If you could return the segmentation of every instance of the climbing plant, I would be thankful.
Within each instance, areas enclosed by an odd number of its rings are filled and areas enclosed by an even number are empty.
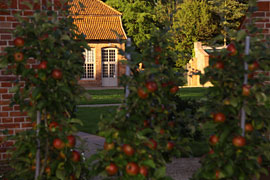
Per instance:
[[[128,88],[129,93],[124,102],[119,108],[115,116],[105,116],[99,125],[100,130],[99,134],[105,138],[104,148],[92,157],[93,162],[91,164],[96,175],[99,174],[105,176],[105,179],[172,179],[166,176],[166,163],[170,161],[172,157],[180,156],[182,152],[189,150],[186,146],[187,140],[179,136],[177,129],[179,119],[179,115],[176,111],[176,105],[174,98],[178,90],[178,86],[183,82],[177,78],[168,63],[174,63],[177,57],[173,51],[168,48],[171,36],[168,32],[163,30],[152,33],[150,40],[144,43],[144,50],[142,54],[136,54],[132,46],[126,48],[128,61],[127,65],[130,67],[131,72],[130,76],[123,76],[122,81],[123,85]],[[142,63],[142,68],[138,68],[140,63]]]
[[[193,179],[204,180],[208,179],[245,180],[253,179],[255,177],[259,178],[261,173],[268,173],[264,167],[268,165],[269,159],[269,97],[266,92],[269,92],[269,73],[268,75],[269,67],[269,41],[265,41],[259,36],[258,31],[251,22],[247,26],[247,31],[241,30],[237,32],[228,32],[231,42],[226,49],[220,50],[215,50],[210,56],[209,66],[205,69],[205,73],[201,76],[203,84],[210,80],[213,86],[209,90],[207,104],[200,109],[206,122],[203,126],[213,128],[214,132],[209,138],[209,152],[202,160],[202,167],[194,174]],[[252,15],[250,11],[246,17]],[[250,7],[251,11],[255,9]]]
[[[83,35],[79,33],[77,28],[74,24],[69,9],[71,4],[66,1],[58,1],[52,6],[48,1],[40,7],[39,1],[24,2],[25,8],[13,16],[19,22],[13,32],[14,39],[14,46],[5,48],[5,55],[0,57],[1,68],[8,74],[13,74],[16,78],[10,92],[14,93],[11,106],[18,104],[22,112],[27,112],[29,124],[31,122],[33,127],[8,138],[15,141],[14,148],[11,152],[10,165],[15,171],[7,174],[7,178],[16,180],[23,179],[83,179],[87,172],[80,151],[76,145],[77,137],[73,134],[77,131],[74,125],[81,122],[73,117],[76,102],[81,93],[81,89],[78,84],[78,80],[83,72],[83,67],[84,59],[82,54],[88,47]],[[33,14],[26,17],[19,16],[25,10],[32,10]]]

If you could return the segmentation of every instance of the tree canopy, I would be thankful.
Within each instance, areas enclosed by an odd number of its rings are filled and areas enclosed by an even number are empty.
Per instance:
[[[146,40],[150,38],[150,33],[158,29],[170,28],[170,32],[174,34],[175,38],[174,39],[175,47],[173,47],[175,51],[179,52],[179,57],[176,63],[176,67],[184,67],[188,60],[192,57],[193,43],[196,41],[202,41],[203,43],[207,43],[207,41],[220,34],[226,37],[226,31],[229,27],[234,29],[239,26],[241,17],[243,17],[247,6],[245,1],[225,0],[149,0],[103,0],[108,4],[122,13],[123,13],[122,19],[125,30],[130,38],[131,37],[140,52],[144,47],[142,43]]]

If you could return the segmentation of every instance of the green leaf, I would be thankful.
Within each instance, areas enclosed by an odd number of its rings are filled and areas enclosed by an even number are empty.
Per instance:
[[[153,160],[149,159],[144,161],[143,160],[142,164],[149,167],[154,168],[156,168],[156,166]]]
[[[226,174],[226,176],[232,176],[234,171],[233,168],[233,163],[231,160],[229,161],[228,162],[224,168],[224,170]]]
[[[62,35],[61,38],[61,40],[65,40],[69,41],[70,39],[71,38],[67,35]]]
[[[83,122],[79,119],[73,118],[68,121],[71,123],[73,123],[78,124],[82,126],[83,126]]]
[[[58,168],[56,171],[56,177],[61,180],[65,180],[65,170],[61,168]]]
[[[18,91],[20,87],[19,83],[18,85],[16,85],[9,89],[10,94],[11,93],[14,93]]]
[[[166,174],[166,167],[161,167],[155,171],[154,176],[158,178],[161,178],[165,176]]]

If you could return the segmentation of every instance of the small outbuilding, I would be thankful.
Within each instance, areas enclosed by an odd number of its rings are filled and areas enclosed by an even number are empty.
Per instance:
[[[119,50],[125,50],[125,44],[119,41],[127,39],[127,37],[122,25],[121,17],[121,13],[99,0],[75,0],[72,2],[76,5],[71,9],[74,14],[77,13],[77,15],[74,15],[74,22],[78,27],[80,32],[84,33],[91,49],[92,50],[86,50],[84,54],[85,58],[84,70],[85,70],[79,83],[80,84],[85,87],[118,86],[119,84],[119,77],[125,73],[125,67],[119,61],[124,60],[123,56],[119,54]],[[83,8],[80,7],[79,2],[83,4]]]

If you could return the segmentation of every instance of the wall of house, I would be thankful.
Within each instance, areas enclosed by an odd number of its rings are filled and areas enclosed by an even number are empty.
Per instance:
[[[80,80],[79,83],[82,86],[87,88],[88,87],[101,87],[102,85],[102,59],[101,61],[102,55],[102,49],[105,48],[115,48],[125,50],[125,44],[122,44],[114,42],[111,42],[107,41],[109,42],[90,42],[89,45],[91,48],[95,48],[95,56],[96,60],[95,69],[95,79],[91,80]],[[125,66],[118,62],[125,59],[121,54],[120,55],[118,50],[118,56],[117,54],[118,60],[117,72],[118,80],[118,85],[120,76],[124,74],[125,72]]]
[[[262,33],[264,36],[265,37],[270,35],[270,0],[259,0],[257,3],[257,7],[258,7],[257,11],[252,14],[252,19],[254,19],[256,20],[255,25],[260,29],[262,29]],[[241,26],[241,29],[246,29],[246,24],[250,22],[250,19],[249,18],[245,18],[245,19]]]
[[[203,48],[201,42],[195,42],[194,45],[194,50],[195,54],[194,58],[191,59],[187,65],[187,71],[188,69],[187,78],[187,86],[192,87],[206,87],[211,86],[211,83],[208,83],[208,82],[202,85],[200,82],[200,77],[199,75],[195,75],[195,73],[199,72],[204,73],[204,68],[208,66],[209,64],[209,54],[206,53]]]
[[[6,74],[4,70],[0,70],[0,131],[2,131],[6,129],[9,135],[13,135],[20,131],[24,130],[31,127],[31,123],[29,121],[26,113],[21,113],[18,104],[11,107],[9,106],[11,98],[13,94],[8,91],[14,86],[13,80],[16,78],[12,75]],[[4,9],[8,11],[0,11],[0,55],[4,55],[4,49],[9,46],[13,46],[13,42],[14,38],[10,32],[10,30],[14,30],[14,29],[18,24],[13,17],[13,14],[18,12],[21,9],[26,7],[20,3],[24,0],[11,0],[11,5],[10,9],[6,4],[0,3],[0,9]],[[8,158],[7,151],[13,146],[13,142],[9,141],[3,142],[5,136],[0,132],[0,174],[5,171],[8,167],[5,160]],[[25,10],[27,11],[21,12],[21,16],[24,17],[31,15],[33,12],[29,10]],[[35,8],[40,8],[40,6],[35,6]]]

